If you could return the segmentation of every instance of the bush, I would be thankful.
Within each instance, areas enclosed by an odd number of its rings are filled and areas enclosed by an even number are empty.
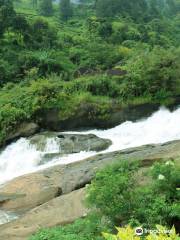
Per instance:
[[[57,40],[57,38],[56,29],[52,28],[54,27],[50,25],[48,21],[41,17],[37,17],[39,18],[35,18],[30,26],[29,34],[27,36],[25,40],[26,40],[27,47],[28,46],[35,49],[40,49],[53,48],[57,46],[56,42]]]
[[[122,88],[121,95],[126,99],[141,96],[151,96],[155,99],[161,100],[171,96],[179,95],[180,84],[179,79],[180,74],[179,67],[180,60],[178,50],[173,48],[168,50],[165,50],[161,48],[156,48],[151,51],[147,51],[136,55],[127,62],[123,67],[127,70],[127,74],[122,78]]]
[[[80,92],[80,91],[84,92],[88,92],[96,96],[107,96],[113,98],[115,98],[119,96],[120,94],[120,86],[117,79],[104,74],[104,75],[98,74],[100,75],[88,76],[80,77],[80,78],[75,80],[71,82],[67,85],[66,91],[68,94],[72,94],[74,92]]]
[[[127,221],[131,217],[132,211],[131,201],[132,195],[132,190],[135,186],[135,181],[133,178],[133,173],[137,168],[136,164],[124,162],[116,165],[110,166],[99,172],[93,180],[91,184],[88,189],[88,194],[86,199],[88,206],[93,206],[100,210],[101,214],[109,217],[114,223],[118,223],[120,221]]]
[[[154,227],[157,224],[161,224],[171,226],[180,218],[178,204],[180,197],[179,193],[176,189],[179,185],[179,167],[173,164],[170,166],[168,162],[164,164],[155,164],[151,172],[153,178],[148,186],[139,186],[137,179],[134,179],[133,174],[135,170],[134,164],[122,162],[114,166],[109,167],[99,172],[94,179],[88,189],[87,202],[89,206],[97,208],[101,214],[106,216],[115,224],[130,224],[134,226],[141,225],[150,228]]]
[[[54,50],[41,50],[37,51],[27,51],[21,55],[19,57],[18,61],[22,74],[27,74],[25,73],[35,67],[38,69],[37,73],[39,77],[47,76],[53,73],[54,74],[60,75],[65,79],[63,80],[68,80],[71,76],[72,75],[74,66],[73,65],[64,54],[64,53],[60,51],[58,52]]]

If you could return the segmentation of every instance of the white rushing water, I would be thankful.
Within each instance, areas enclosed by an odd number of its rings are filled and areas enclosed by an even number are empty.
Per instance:
[[[180,139],[180,108],[172,112],[164,108],[162,108],[153,114],[148,118],[140,120],[136,122],[132,122],[128,121],[121,124],[113,128],[106,130],[95,130],[80,132],[72,132],[77,133],[85,134],[92,133],[102,138],[107,138],[112,141],[112,145],[104,152],[108,152],[152,143],[163,143],[168,141]],[[40,166],[39,167],[39,163],[42,157],[46,153],[55,153],[60,151],[59,142],[52,138],[47,139],[45,150],[42,152],[37,150],[35,146],[30,144],[29,139],[22,138],[15,142],[11,144],[4,149],[0,154],[0,183],[3,183],[11,179],[24,174],[32,172],[51,166],[58,164],[62,164],[71,162],[81,160],[85,158],[97,154],[94,152],[82,152],[61,157],[53,159],[52,161]]]

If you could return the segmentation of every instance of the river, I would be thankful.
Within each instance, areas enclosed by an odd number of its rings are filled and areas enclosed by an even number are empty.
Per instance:
[[[162,143],[174,140],[180,139],[180,108],[178,108],[172,112],[165,108],[161,108],[156,112],[149,117],[145,119],[141,119],[135,122],[128,121],[121,124],[113,128],[106,130],[98,130],[96,129],[88,131],[80,132],[65,132],[68,133],[76,133],[85,134],[92,133],[102,138],[107,138],[112,141],[112,145],[108,149],[102,152],[108,152],[154,143]],[[59,142],[54,138],[47,138],[46,147],[43,152],[38,151],[35,146],[30,144],[29,140],[25,138],[22,138],[7,146],[0,154],[0,182],[1,184],[16,177],[32,172],[52,166],[59,164],[64,164],[69,163],[73,161],[77,161],[92,156],[96,154],[96,152],[82,152],[74,154],[70,154],[66,156],[52,159],[53,160],[43,165],[39,166],[39,163],[43,155],[47,153],[55,153],[60,151],[59,146]]]

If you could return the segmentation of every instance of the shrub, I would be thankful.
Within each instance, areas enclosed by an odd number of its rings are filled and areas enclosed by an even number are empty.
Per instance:
[[[37,72],[38,76],[43,77],[43,76],[47,76],[53,73],[56,74],[60,75],[65,79],[63,80],[68,80],[70,77],[73,71],[74,66],[73,65],[64,54],[63,52],[57,52],[54,50],[40,50],[38,51],[27,51],[22,55],[20,55],[18,60],[19,64],[21,67],[22,74],[24,74],[31,69],[36,67],[38,71]]]
[[[127,71],[126,75],[122,77],[122,95],[125,99],[141,96],[151,96],[155,99],[164,99],[170,96],[179,95],[180,84],[179,79],[180,74],[179,67],[179,56],[178,50],[173,48],[168,50],[165,50],[161,48],[156,48],[151,51],[142,52],[130,59],[124,67]]]
[[[176,164],[170,166],[166,163],[160,164],[155,164],[152,170],[153,179],[148,186],[139,186],[137,179],[134,179],[133,174],[135,169],[134,164],[122,162],[114,166],[109,167],[99,172],[94,179],[88,189],[87,202],[90,206],[98,209],[102,215],[106,216],[115,224],[130,224],[134,226],[141,225],[150,228],[154,227],[156,224],[160,224],[172,226],[174,223],[176,226],[177,219],[180,219],[178,203],[180,199],[179,191],[175,190],[179,185],[179,168]],[[156,176],[160,176],[160,178]]]
[[[104,74],[105,75],[100,74],[99,75],[89,76],[83,76],[71,82],[67,85],[66,92],[70,94],[71,92],[71,94],[74,92],[80,92],[80,91],[84,92],[88,92],[96,96],[106,96],[114,98],[118,97],[120,94],[120,86],[118,83],[118,79],[114,78]]]
[[[136,164],[124,162],[116,165],[110,166],[99,172],[96,175],[88,189],[88,194],[86,200],[89,206],[93,206],[100,210],[101,214],[109,217],[112,221],[116,223],[120,221],[128,220],[131,216],[132,212],[131,200],[132,196],[132,190],[134,187],[135,181],[133,178],[133,173],[137,168]]]

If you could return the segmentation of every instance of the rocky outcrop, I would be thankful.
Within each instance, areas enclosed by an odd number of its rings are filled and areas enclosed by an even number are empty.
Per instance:
[[[112,143],[110,140],[100,138],[93,134],[70,134],[51,132],[46,132],[38,134],[37,134],[30,138],[29,139],[31,144],[35,145],[37,150],[44,151],[46,151],[47,140],[50,139],[48,140],[54,139],[57,145],[59,145],[59,152],[57,155],[62,154],[60,155],[65,154],[78,153],[82,151],[96,151],[96,152],[104,150],[108,148]],[[48,160],[48,158],[52,159],[53,155],[53,154],[51,154],[46,156]]]
[[[57,177],[55,173],[54,174],[53,178],[49,179],[46,175],[39,173],[35,173],[33,174],[25,175],[25,176],[17,178],[4,185],[0,190],[0,209],[4,209],[10,211],[12,211],[18,213],[22,213],[26,211],[42,204],[56,197],[61,195],[62,191],[58,184],[53,184],[58,181]]]
[[[84,207],[83,202],[85,194],[85,189],[79,189],[81,190],[74,191],[70,193],[56,198],[26,213],[24,216],[17,220],[7,224],[0,226],[0,239],[7,240],[27,240],[29,236],[33,233],[37,231],[41,228],[49,227],[71,223],[78,218],[85,216],[87,214],[88,210]]]
[[[43,120],[40,124],[42,128],[55,131],[70,130],[85,128],[100,128],[105,129],[113,127],[122,123],[126,121],[135,121],[144,118],[149,117],[153,113],[159,109],[160,104],[153,103],[135,104],[131,104],[124,106],[114,101],[109,104],[108,108],[104,109],[97,114],[97,105],[93,105],[92,103],[85,102],[80,104],[74,111],[71,116],[65,119],[61,118],[61,112],[57,109],[53,108],[45,111],[41,111],[40,115]],[[168,106],[169,110],[174,110],[180,103],[180,97],[176,97],[173,103]]]
[[[121,161],[134,161],[139,160],[142,167],[147,167],[151,166],[154,162],[159,161],[165,161],[168,159],[175,159],[180,160],[180,141],[175,141],[164,144],[152,145],[148,145],[115,152],[97,155],[89,158],[82,161],[72,163],[65,166],[63,172],[63,176],[61,184],[61,188],[63,193],[67,193],[86,185],[86,184],[91,182],[96,172],[104,167],[109,165],[113,163],[117,163]],[[46,170],[51,172],[48,173],[51,174],[52,169]]]
[[[13,131],[6,137],[5,142],[6,143],[8,143],[20,137],[28,137],[36,133],[39,129],[39,128],[38,124],[31,122],[24,122],[22,123]]]
[[[41,127],[45,129],[56,131],[67,130],[72,130],[82,128],[100,128],[105,129],[113,127],[123,122],[128,120],[130,121],[134,121],[143,117],[144,118],[149,116],[159,108],[159,104],[143,104],[135,106],[129,106],[123,107],[118,104],[114,103],[109,108],[105,118],[100,115],[93,114],[92,118],[90,113],[96,112],[97,106],[93,106],[92,104],[88,103],[82,103],[78,108],[72,116],[65,120],[61,119],[61,115],[58,109],[50,109],[44,112],[41,112],[41,116],[43,120],[41,123]]]
[[[0,225],[3,224],[4,224],[18,218],[19,217],[16,213],[5,211],[0,210]]]

